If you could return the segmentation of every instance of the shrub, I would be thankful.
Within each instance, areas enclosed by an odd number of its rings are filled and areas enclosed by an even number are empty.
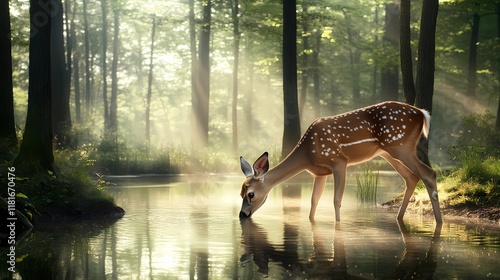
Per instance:
[[[463,166],[466,165],[476,165],[478,161],[482,161],[490,157],[496,158],[500,158],[500,132],[495,130],[495,117],[491,112],[487,111],[484,115],[474,114],[462,118],[462,129],[460,132],[455,145],[450,148],[450,155],[452,160],[457,161]]]

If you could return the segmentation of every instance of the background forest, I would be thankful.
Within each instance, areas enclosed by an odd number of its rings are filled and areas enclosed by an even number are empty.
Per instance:
[[[50,44],[53,124],[57,157],[72,157],[64,151],[78,150],[77,157],[86,159],[96,172],[107,174],[237,171],[237,157],[242,154],[251,158],[268,149],[276,162],[279,158],[284,130],[283,69],[282,52],[291,45],[283,41],[283,5],[280,1],[212,0],[154,0],[150,1],[124,0],[99,1],[77,0],[52,0]],[[319,116],[340,113],[384,100],[405,100],[400,64],[400,3],[379,0],[322,1],[298,1],[296,6],[297,90],[298,112],[302,129]],[[500,4],[496,0],[440,1],[435,36],[435,74],[429,154],[432,164],[451,165],[449,150],[463,133],[462,118],[473,113],[485,114],[486,127],[500,129],[498,114],[500,90]],[[14,110],[17,137],[21,139],[27,115],[29,70],[30,20],[28,1],[10,0],[10,19]],[[423,1],[411,1],[410,20],[410,38],[412,69],[416,73],[421,18]]]

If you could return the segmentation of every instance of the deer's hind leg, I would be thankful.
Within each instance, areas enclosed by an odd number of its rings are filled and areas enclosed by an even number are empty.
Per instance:
[[[438,195],[437,191],[436,172],[430,167],[418,159],[414,151],[413,152],[409,152],[405,150],[401,150],[399,151],[396,150],[392,151],[387,151],[391,156],[393,158],[400,162],[408,169],[422,180],[426,188],[429,195],[435,218],[437,224],[442,224],[442,218],[440,210]],[[395,157],[396,154],[399,157]]]
[[[402,220],[408,205],[410,199],[414,192],[416,185],[420,178],[404,165],[404,164],[387,153],[379,155],[383,158],[398,172],[405,182],[405,193],[396,218],[400,221]]]

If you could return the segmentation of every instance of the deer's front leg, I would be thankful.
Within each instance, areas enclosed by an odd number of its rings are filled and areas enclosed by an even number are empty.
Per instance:
[[[347,165],[345,164],[338,164],[338,165],[334,167],[332,171],[334,178],[334,205],[335,211],[336,221],[340,221],[340,211],[341,203],[344,191],[345,185],[346,169]]]
[[[328,176],[315,176],[314,178],[314,182],[312,195],[311,200],[311,207],[309,217],[310,220],[313,220],[314,218],[318,202],[323,193],[327,177]]]

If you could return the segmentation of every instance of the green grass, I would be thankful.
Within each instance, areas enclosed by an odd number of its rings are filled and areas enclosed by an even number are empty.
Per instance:
[[[464,207],[472,208],[491,207],[500,207],[500,159],[490,158],[483,161],[470,161],[466,163],[461,167],[449,172],[439,174],[438,179],[438,190],[441,204],[445,207],[459,208]],[[415,200],[417,204],[419,203],[428,204],[429,198],[425,188],[418,188],[415,192]]]
[[[88,151],[81,149],[77,151],[67,150],[58,150],[54,151],[55,162],[59,170],[60,176],[56,177],[52,172],[39,172],[27,175],[21,175],[21,170],[16,170],[16,184],[15,188],[17,196],[16,209],[21,210],[27,216],[31,218],[38,214],[54,218],[59,217],[63,218],[66,217],[97,214],[99,215],[112,214],[116,214],[120,211],[113,202],[113,197],[105,191],[109,184],[101,178],[93,176],[89,171],[94,163],[88,156]],[[6,167],[10,165],[7,161],[0,165],[6,171]],[[0,192],[1,197],[7,197],[3,189]],[[4,177],[0,177],[1,182],[7,179]]]
[[[379,174],[378,169],[375,170],[367,165],[366,164],[363,171],[360,175],[359,171],[356,175],[356,180],[357,184],[356,195],[357,198],[360,202],[365,203],[371,202],[372,203],[376,203],[376,197],[379,181]]]

